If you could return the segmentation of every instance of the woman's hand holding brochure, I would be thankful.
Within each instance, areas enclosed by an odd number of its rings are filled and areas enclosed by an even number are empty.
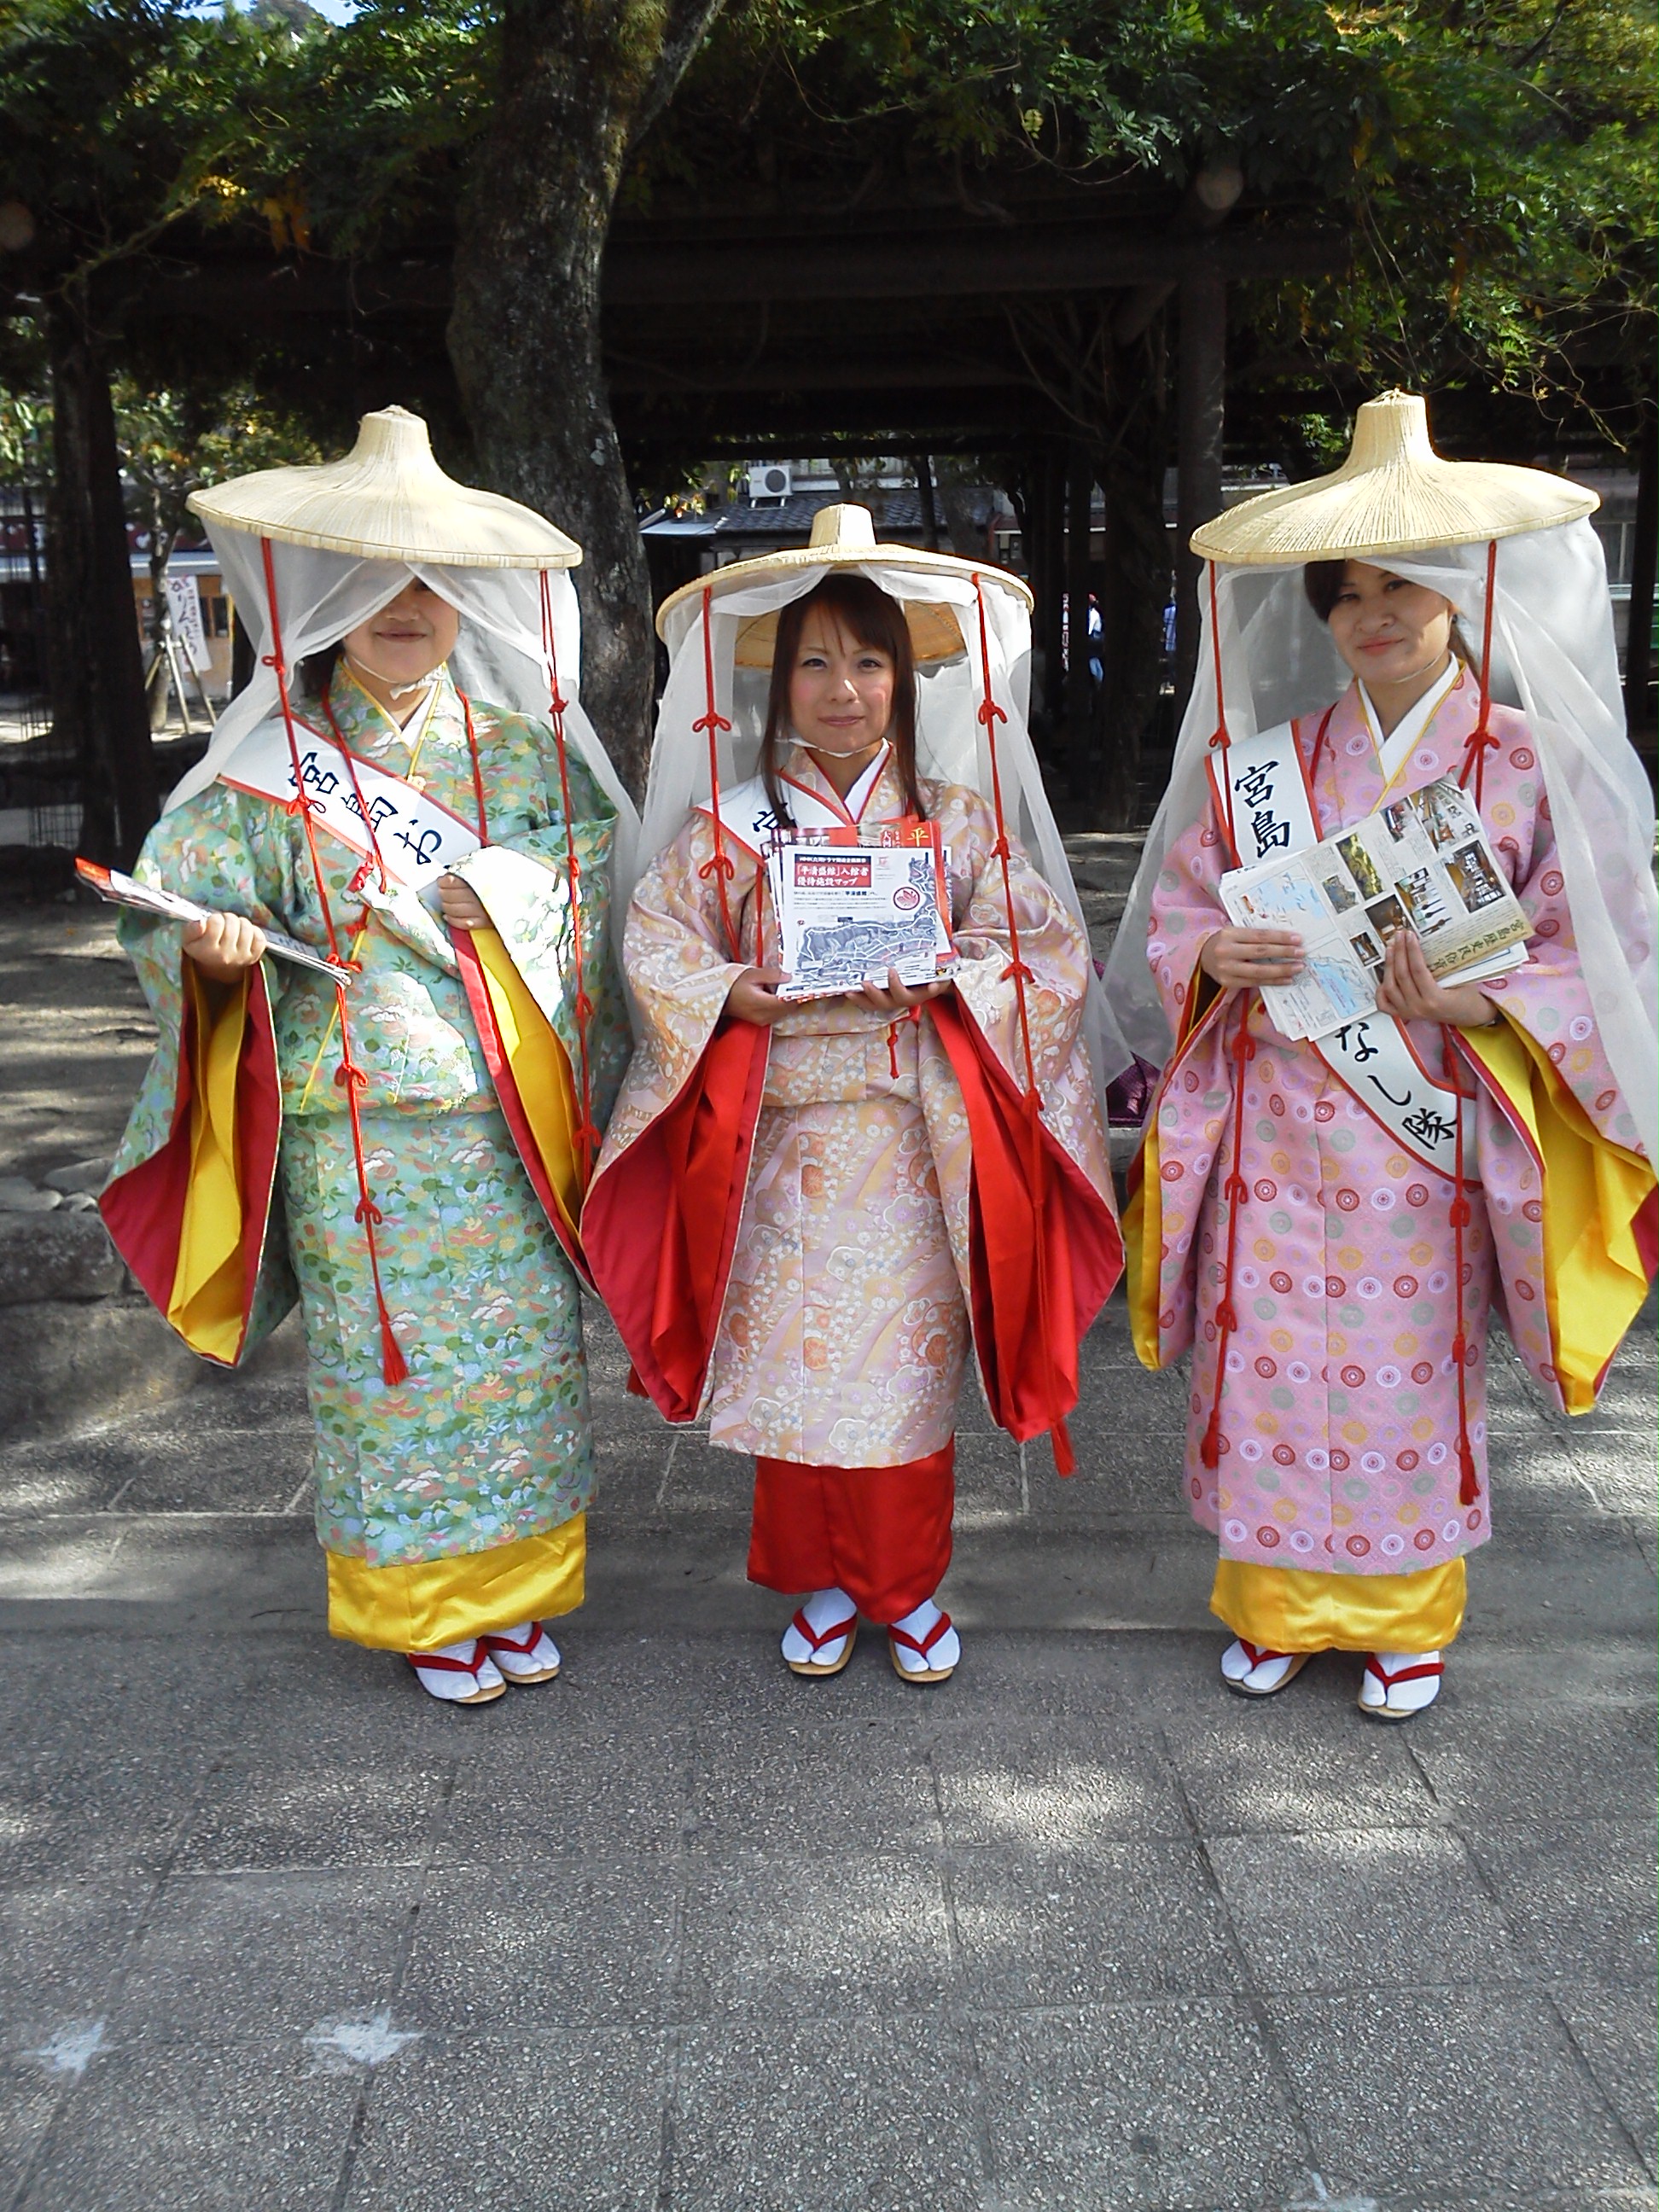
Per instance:
[[[1427,974],[1437,983],[1470,984],[1523,964],[1529,926],[1473,805],[1455,781],[1443,777],[1303,852],[1224,875],[1219,887],[1224,907],[1239,931],[1291,933],[1302,939],[1303,965],[1292,979],[1262,985],[1268,1015],[1286,1036],[1315,1039],[1377,1009],[1390,943],[1403,933],[1418,940]],[[1439,1018],[1477,1021],[1485,1018],[1467,1008]]]

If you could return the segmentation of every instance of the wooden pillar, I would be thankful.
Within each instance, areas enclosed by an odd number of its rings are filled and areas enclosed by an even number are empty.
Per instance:
[[[1091,575],[1091,541],[1094,481],[1088,451],[1079,441],[1068,448],[1066,468],[1066,538],[1065,576],[1068,643],[1066,692],[1066,763],[1072,795],[1081,795],[1086,789],[1092,744],[1094,690],[1089,662],[1088,612]]]
[[[939,522],[930,456],[920,453],[915,459],[920,498],[921,513],[927,549],[936,552],[940,550]]]
[[[1044,654],[1045,670],[1042,705],[1057,745],[1064,700],[1062,622],[1064,583],[1064,454],[1057,446],[1044,451],[1041,465],[1042,489],[1040,534],[1042,550],[1042,583],[1037,593],[1036,624]]]
[[[1659,549],[1659,441],[1655,411],[1649,407],[1638,447],[1638,481],[1632,552],[1625,672],[1625,693],[1627,730],[1633,743],[1651,726],[1652,629],[1656,582],[1656,556]]]
[[[1177,518],[1176,708],[1179,717],[1190,693],[1201,633],[1195,588],[1201,564],[1187,549],[1193,532],[1221,511],[1226,350],[1226,283],[1212,259],[1199,255],[1181,278],[1177,397]]]

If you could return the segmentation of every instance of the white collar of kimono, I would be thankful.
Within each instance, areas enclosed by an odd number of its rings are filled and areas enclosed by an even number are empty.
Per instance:
[[[1454,653],[1449,656],[1448,666],[1427,691],[1407,710],[1392,731],[1384,735],[1379,714],[1362,679],[1357,679],[1358,694],[1372,739],[1376,750],[1385,785],[1392,781],[1432,720],[1439,706],[1455,685],[1462,671],[1462,660]]]
[[[798,738],[795,741],[798,754],[831,796],[833,804],[855,823],[859,822],[891,756],[891,745],[884,741],[873,759],[844,795],[835,793],[833,786],[809,749]]]
[[[416,752],[429,728],[436,711],[459,703],[457,690],[447,663],[441,664],[426,681],[424,694],[405,721],[399,722],[364,685],[348,656],[343,655],[331,679],[330,698],[344,733],[354,748],[373,754],[396,740]]]

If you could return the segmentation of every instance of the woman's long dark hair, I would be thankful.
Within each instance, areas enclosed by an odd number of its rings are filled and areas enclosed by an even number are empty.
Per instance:
[[[298,665],[298,695],[303,703],[320,708],[327,696],[332,677],[343,654],[343,644],[342,641],[323,647],[304,658]]]
[[[780,782],[780,751],[793,737],[789,714],[790,681],[808,615],[820,610],[859,646],[886,654],[894,666],[893,714],[885,736],[892,744],[895,767],[908,811],[919,817],[926,816],[915,764],[916,681],[909,629],[902,606],[866,577],[833,572],[808,593],[787,605],[779,614],[765,727],[759,756],[760,770],[773,811],[787,823],[794,821]]]

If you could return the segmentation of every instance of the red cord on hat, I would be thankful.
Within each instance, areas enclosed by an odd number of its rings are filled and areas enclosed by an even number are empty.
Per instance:
[[[360,1198],[355,1218],[364,1229],[380,1337],[382,1377],[387,1387],[397,1387],[408,1379],[409,1369],[394,1333],[381,1285],[375,1230],[385,1219],[371,1196],[363,1151],[357,1093],[368,1081],[352,1054],[344,984],[336,982],[336,996],[342,1055],[333,1079],[345,1092]],[[261,538],[272,650],[264,661],[275,672],[295,787],[294,806],[303,822],[313,876],[332,958],[340,959],[337,939],[301,778],[281,634],[279,609],[270,539]],[[363,816],[378,865],[378,848],[366,809]]]
[[[720,785],[717,733],[732,729],[731,721],[719,714],[716,702],[712,648],[711,616],[712,586],[705,586],[702,593],[702,617],[706,705],[705,714],[692,723],[693,732],[707,733],[710,782],[710,809],[714,851],[712,859],[698,871],[702,878],[714,875],[729,958],[735,962],[739,957],[739,940],[731,914],[726,887],[735,873],[733,862],[726,852],[720,809]]]
[[[1256,1049],[1249,1030],[1252,993],[1247,989],[1240,995],[1239,1018],[1231,1050],[1235,1063],[1232,1153],[1230,1172],[1223,1186],[1230,1206],[1221,1298],[1214,1313],[1218,1334],[1214,1389],[1209,1419],[1200,1443],[1200,1455],[1202,1464],[1212,1471],[1219,1464],[1221,1405],[1229,1340],[1237,1324],[1233,1293],[1237,1234],[1248,1189],[1242,1174],[1242,1160],[1246,1069]]]
[[[1492,704],[1491,679],[1491,655],[1494,611],[1497,540],[1488,543],[1480,684],[1480,708],[1477,725],[1468,743],[1464,762],[1458,778],[1460,787],[1467,788],[1473,771],[1474,803],[1478,811],[1482,803],[1485,751],[1498,749],[1501,740],[1488,729]]]
[[[1225,724],[1223,665],[1219,634],[1216,563],[1212,559],[1206,563],[1217,706],[1217,723],[1208,741],[1209,750],[1225,750],[1231,743]],[[1219,780],[1222,786],[1227,836],[1237,860],[1237,849],[1231,780],[1224,770]]]
[[[1477,1472],[1468,1431],[1467,1394],[1467,1364],[1468,1351],[1465,1305],[1465,1232],[1474,1218],[1465,1177],[1465,1101],[1474,1095],[1464,1091],[1459,1079],[1449,1025],[1443,1024],[1443,1054],[1446,1080],[1456,1097],[1454,1195],[1448,1218],[1453,1229],[1455,1279],[1455,1330],[1452,1349],[1457,1371],[1458,1423],[1459,1505],[1474,1504],[1479,1493]]]

